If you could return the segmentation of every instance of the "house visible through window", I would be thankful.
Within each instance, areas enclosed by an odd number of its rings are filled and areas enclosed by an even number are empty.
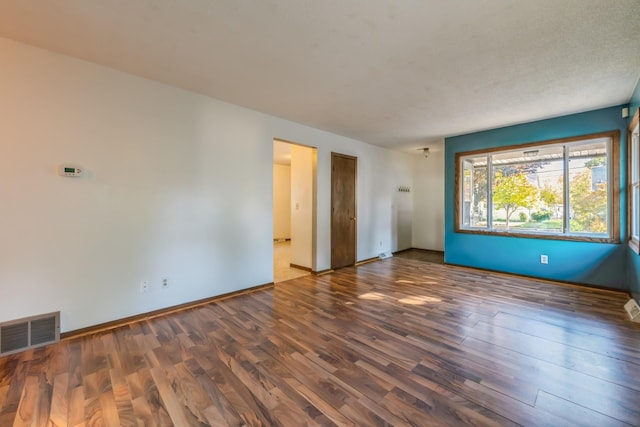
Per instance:
[[[618,174],[618,131],[516,146],[499,149],[462,153],[457,154],[458,182],[456,199],[457,232],[491,233],[561,239],[601,241],[606,242],[619,241],[618,200],[615,184]]]

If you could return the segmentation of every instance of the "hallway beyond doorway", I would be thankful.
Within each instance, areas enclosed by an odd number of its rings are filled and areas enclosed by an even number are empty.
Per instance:
[[[306,276],[311,274],[310,272],[290,267],[291,259],[291,240],[285,241],[274,241],[274,283],[277,283],[296,278]]]

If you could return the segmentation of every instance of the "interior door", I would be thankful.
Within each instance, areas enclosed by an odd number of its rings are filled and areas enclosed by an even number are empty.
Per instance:
[[[331,197],[331,268],[335,269],[356,264],[356,237],[357,227],[356,204],[356,190],[357,158],[332,152]]]

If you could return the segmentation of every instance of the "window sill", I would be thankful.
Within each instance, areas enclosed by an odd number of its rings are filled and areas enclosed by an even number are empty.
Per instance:
[[[614,238],[606,236],[601,236],[567,235],[543,233],[526,233],[510,231],[490,231],[460,228],[456,228],[455,232],[459,233],[506,237],[528,238],[535,239],[553,240],[572,241],[614,244],[619,244],[620,242],[619,238]]]

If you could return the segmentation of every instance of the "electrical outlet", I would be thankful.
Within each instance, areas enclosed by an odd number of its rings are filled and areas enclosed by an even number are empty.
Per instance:
[[[149,290],[149,282],[146,280],[140,282],[140,293],[147,293]]]
[[[548,264],[548,255],[540,255],[540,263],[543,264]]]
[[[167,276],[162,278],[161,287],[164,289],[168,288],[169,284]]]

